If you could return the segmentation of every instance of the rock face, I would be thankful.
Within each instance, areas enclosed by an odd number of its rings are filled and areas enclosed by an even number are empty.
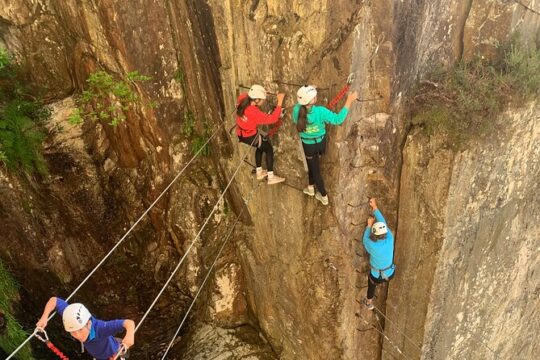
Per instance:
[[[277,1],[185,0],[163,1],[0,1],[0,39],[26,69],[29,81],[48,89],[47,96],[55,109],[45,150],[51,173],[50,179],[29,181],[0,170],[0,223],[9,241],[0,241],[0,253],[29,293],[23,295],[33,307],[39,307],[50,293],[69,293],[123,234],[191,157],[195,134],[201,138],[223,127],[230,129],[239,86],[262,82],[270,91],[286,91],[288,112],[298,86],[278,82],[319,85],[319,102],[324,105],[343,87],[350,72],[356,77],[352,87],[365,99],[382,99],[354,104],[344,125],[329,130],[329,145],[322,166],[331,204],[327,208],[300,191],[308,183],[297,135],[288,115],[274,139],[277,174],[287,177],[287,185],[258,185],[243,157],[252,163],[253,151],[219,130],[212,141],[211,156],[200,158],[145,218],[111,263],[107,263],[76,300],[89,301],[102,318],[119,314],[139,319],[212,210],[220,192],[234,176],[230,194],[220,203],[206,230],[140,334],[134,357],[159,353],[168,342],[199,286],[235,216],[241,216],[244,223],[226,248],[171,356],[186,358],[376,359],[397,356],[398,348],[410,358],[476,358],[533,354],[535,344],[526,344],[527,334],[538,332],[537,259],[533,256],[538,237],[536,197],[526,195],[526,189],[537,189],[535,109],[509,111],[506,136],[456,155],[442,148],[438,138],[427,139],[408,125],[404,100],[415,81],[433,63],[451,64],[478,54],[490,56],[496,43],[521,30],[531,44],[540,24],[535,14],[512,1]],[[87,123],[81,128],[70,128],[66,119],[74,105],[71,94],[84,88],[87,75],[100,68],[120,77],[135,69],[153,79],[135,88],[141,99],[158,101],[155,109],[140,106],[126,114],[127,121],[115,128],[99,123]],[[386,297],[385,285],[378,289],[377,307],[381,312],[368,313],[356,301],[365,295],[367,257],[357,242],[365,226],[367,196],[378,196],[384,215],[397,235],[396,252],[397,274]],[[99,285],[104,288],[96,298],[91,288]],[[384,331],[386,338],[370,329],[371,324]],[[127,284],[128,290],[119,291],[117,284]]]
[[[538,272],[540,261],[537,250],[540,231],[536,222],[540,215],[537,194],[529,190],[537,188],[540,133],[535,125],[538,121],[538,105],[534,104],[523,111],[510,111],[504,115],[505,132],[498,138],[484,139],[470,149],[454,156],[448,151],[418,134],[409,135],[405,148],[400,197],[400,220],[397,238],[396,259],[400,271],[390,286],[387,302],[387,317],[395,323],[387,323],[390,338],[410,357],[418,355],[420,346],[426,359],[464,358],[531,358],[538,350],[538,344],[526,340],[526,335],[538,331]],[[390,354],[396,354],[392,344],[385,342],[384,346]]]

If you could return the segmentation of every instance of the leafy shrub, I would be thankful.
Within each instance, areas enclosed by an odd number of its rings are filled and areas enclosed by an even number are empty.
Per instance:
[[[497,127],[495,122],[499,114],[510,104],[520,105],[529,100],[536,98],[540,91],[540,51],[522,48],[515,42],[500,48],[499,55],[493,61],[479,57],[469,62],[461,62],[448,70],[437,68],[428,75],[428,79],[420,82],[411,101],[412,124],[423,126],[429,135],[437,133],[443,134],[449,146],[455,149],[463,148],[471,139],[483,137],[493,132]]]
[[[46,174],[47,170],[45,162],[41,152],[41,145],[46,136],[42,128],[42,122],[50,116],[49,110],[36,100],[22,84],[18,77],[18,69],[16,64],[12,63],[10,58],[5,49],[0,47],[0,160],[9,170],[21,170],[27,173],[37,172],[41,174]]]
[[[90,74],[86,81],[88,86],[82,93],[78,100],[79,106],[71,115],[68,120],[71,124],[76,125],[81,123],[86,119],[93,121],[103,121],[115,126],[126,120],[124,112],[129,110],[140,100],[133,88],[137,82],[149,81],[152,78],[141,75],[136,71],[130,72],[122,79],[116,79],[110,74],[104,71],[97,71]],[[147,104],[152,108],[155,104]]]

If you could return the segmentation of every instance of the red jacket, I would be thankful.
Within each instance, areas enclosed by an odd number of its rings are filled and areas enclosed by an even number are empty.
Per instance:
[[[249,105],[244,112],[244,116],[242,117],[237,116],[236,120],[237,128],[236,132],[238,136],[245,137],[249,137],[255,135],[257,132],[257,126],[259,125],[276,123],[279,119],[282,109],[280,106],[277,106],[271,114],[267,114],[261,111],[257,106],[253,105]],[[241,93],[237,100],[237,106],[247,95],[247,93]]]

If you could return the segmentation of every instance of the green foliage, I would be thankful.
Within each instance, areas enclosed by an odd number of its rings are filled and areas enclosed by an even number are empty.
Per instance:
[[[183,70],[182,68],[178,68],[176,72],[175,71],[174,79],[181,84],[184,84],[185,79],[185,75]]]
[[[80,110],[79,108],[75,108],[68,118],[68,122],[72,125],[78,125],[82,123],[83,121],[82,115]]]
[[[194,116],[192,112],[188,110],[187,110],[185,111],[184,112],[184,120],[182,128],[182,133],[187,137],[191,137],[194,131],[194,126],[195,120]]]
[[[80,105],[76,111],[69,116],[69,122],[75,125],[80,124],[86,119],[93,121],[104,121],[115,127],[126,119],[125,112],[130,110],[140,100],[133,88],[137,82],[149,81],[151,77],[141,75],[137,71],[129,72],[124,79],[116,79],[110,74],[104,71],[97,71],[89,75],[86,81],[88,86],[82,93],[79,100]],[[155,107],[156,103],[150,103],[149,107]]]
[[[25,340],[28,335],[17,321],[13,315],[12,303],[18,296],[18,285],[4,266],[0,260],[0,313],[2,313],[6,322],[6,326],[5,333],[0,333],[0,346],[6,353],[10,353],[14,350]],[[30,347],[26,346],[18,352],[15,359],[24,360],[29,360],[33,359],[31,352]]]
[[[210,156],[211,152],[210,143],[206,143],[210,136],[210,128],[209,123],[207,118],[204,118],[203,123],[203,130],[202,134],[196,134],[196,135],[192,142],[192,153],[196,153],[202,148],[201,154],[205,156]]]
[[[210,146],[209,144],[205,144],[207,140],[208,139],[202,136],[198,135],[193,139],[192,144],[192,153],[194,154],[198,152],[202,148],[201,154],[205,156],[210,156],[211,152]]]
[[[29,174],[36,171],[42,174],[47,174],[47,169],[41,151],[41,145],[46,136],[40,128],[38,123],[50,115],[39,104],[19,99],[11,100],[0,112],[0,148],[3,154],[3,163],[11,170],[21,169]]]
[[[492,60],[477,58],[467,63],[461,62],[448,71],[439,68],[432,71],[427,80],[420,83],[411,101],[412,123],[423,126],[427,133],[431,135],[436,133],[443,134],[449,146],[455,149],[463,148],[470,140],[481,138],[493,133],[497,126],[495,120],[498,116],[509,104],[520,105],[529,100],[536,98],[540,91],[540,51],[521,48],[515,42],[505,47],[501,47],[499,56]]]
[[[6,49],[1,46],[0,47],[0,72],[7,68],[10,64],[11,63],[11,59],[9,54]]]
[[[29,92],[18,78],[18,69],[5,49],[0,47],[0,162],[9,169],[13,171],[18,170],[28,173],[37,172],[41,174],[46,174],[47,170],[44,159],[41,153],[41,145],[46,136],[40,124],[50,116],[49,110],[40,104]]]

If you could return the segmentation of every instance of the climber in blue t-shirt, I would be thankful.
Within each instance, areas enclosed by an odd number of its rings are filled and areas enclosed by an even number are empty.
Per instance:
[[[370,264],[371,270],[368,276],[368,286],[367,297],[364,303],[369,310],[373,310],[374,306],[372,300],[375,294],[375,290],[377,285],[393,278],[395,270],[395,266],[393,262],[394,244],[394,237],[392,233],[388,228],[385,220],[377,205],[375,198],[370,198],[369,203],[373,211],[373,216],[370,216],[367,221],[367,226],[364,232],[363,239],[363,244],[370,257]]]
[[[44,330],[47,325],[48,319],[52,311],[56,310],[62,317],[64,328],[77,340],[81,342],[82,346],[97,360],[107,360],[114,356],[120,351],[122,346],[126,350],[134,344],[135,323],[130,319],[120,320],[103,321],[93,317],[85,306],[79,303],[68,304],[64,299],[53,297],[47,302],[43,314],[35,326]],[[114,335],[123,331],[125,328],[126,334],[122,340],[116,339]],[[118,359],[124,358],[119,355]]]

